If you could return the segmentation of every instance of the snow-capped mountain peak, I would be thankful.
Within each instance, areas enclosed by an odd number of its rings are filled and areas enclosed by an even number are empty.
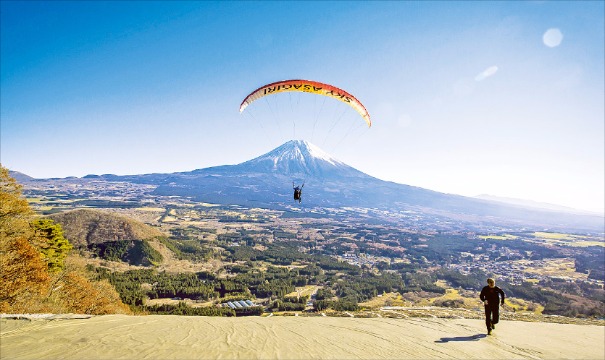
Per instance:
[[[308,152],[312,157],[326,161],[334,165],[340,164],[344,164],[341,162],[333,158],[326,152],[321,149],[317,146],[313,144],[307,142],[303,140],[298,140],[301,144],[301,146],[306,146],[306,148]]]
[[[285,175],[295,175],[324,176],[328,175],[347,176],[368,176],[334,158],[319,147],[304,140],[290,140],[270,152],[238,165],[254,171],[261,172],[279,173]]]

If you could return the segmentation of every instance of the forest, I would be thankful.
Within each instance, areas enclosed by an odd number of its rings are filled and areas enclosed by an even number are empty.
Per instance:
[[[455,288],[470,289],[479,292],[489,274],[480,270],[464,275],[456,271],[444,268],[430,271],[418,264],[397,264],[390,266],[381,263],[383,271],[377,272],[338,261],[329,256],[306,254],[296,251],[296,242],[286,242],[271,245],[267,250],[262,252],[246,246],[232,247],[226,257],[239,264],[225,267],[230,277],[222,278],[206,272],[191,274],[172,274],[151,269],[120,272],[111,272],[102,268],[90,269],[96,271],[98,280],[107,279],[118,291],[124,303],[130,305],[134,312],[154,312],[160,308],[144,306],[146,299],[169,298],[190,299],[196,301],[214,301],[218,303],[234,300],[257,299],[267,299],[266,309],[270,311],[303,311],[308,298],[293,299],[290,295],[297,287],[316,285],[321,287],[313,300],[313,311],[332,309],[338,311],[357,311],[360,303],[369,300],[380,294],[394,292],[402,294],[410,292],[425,292],[444,295],[446,289],[435,284],[442,279]],[[562,294],[566,293],[602,302],[603,290],[597,286],[589,286],[583,283],[559,283],[550,281],[538,284],[527,282],[517,285],[498,283],[508,296],[543,304],[543,313],[570,316],[602,316],[602,307],[578,305]],[[437,248],[424,254],[441,259],[443,244],[439,244]],[[261,271],[260,262],[274,264]],[[246,313],[236,310],[235,315],[240,316]],[[232,316],[230,312],[224,312],[221,316]]]
[[[0,305],[2,311],[11,312],[30,310],[92,313],[141,313],[234,316],[256,315],[268,311],[358,311],[362,303],[386,293],[446,294],[446,288],[478,292],[495,270],[507,272],[507,262],[519,260],[537,261],[573,258],[576,273],[588,274],[588,279],[603,281],[603,246],[565,247],[513,238],[501,240],[440,231],[412,232],[373,221],[359,222],[341,219],[316,225],[304,224],[303,229],[316,229],[319,236],[313,239],[289,228],[248,229],[241,225],[219,233],[210,227],[172,226],[168,236],[155,236],[147,240],[115,240],[92,243],[76,249],[63,235],[61,225],[49,218],[35,214],[21,194],[21,186],[2,167],[2,210],[0,217],[2,227]],[[605,313],[604,289],[595,282],[551,277],[541,277],[532,281],[498,282],[508,296],[540,304],[545,314],[585,317],[602,317]],[[217,272],[168,272],[155,269],[165,260],[150,242],[157,242],[173,253],[175,258],[193,263],[219,261],[223,264]],[[221,308],[226,301],[254,299],[260,306],[243,309]],[[117,272],[103,265],[108,260],[147,267]],[[214,306],[190,306],[185,303],[159,305],[150,301],[157,299],[187,299],[194,304],[210,303]],[[317,290],[313,296],[292,297],[296,288],[312,286]],[[77,254],[85,254],[104,261],[88,264]],[[176,211],[175,204],[164,211],[163,218]],[[442,301],[441,305],[456,307],[461,303]],[[240,219],[229,209],[229,219]]]

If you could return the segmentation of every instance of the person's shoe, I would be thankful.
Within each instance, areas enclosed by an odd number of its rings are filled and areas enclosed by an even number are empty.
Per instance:
[[[492,331],[491,329],[488,329],[487,335],[491,335]]]
[[[495,330],[495,324],[491,324],[493,325],[490,327],[493,327],[491,328]]]

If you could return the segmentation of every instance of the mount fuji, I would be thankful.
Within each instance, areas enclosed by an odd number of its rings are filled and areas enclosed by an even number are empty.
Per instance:
[[[266,154],[238,165],[239,171],[252,172],[256,172],[268,174],[278,174],[290,176],[305,177],[320,179],[337,178],[343,179],[348,178],[368,178],[369,176],[357,170],[334,158],[315,145],[303,140],[291,140]]]
[[[235,165],[225,165],[172,174],[156,174],[109,178],[104,175],[107,180],[142,182],[159,185],[155,192],[159,195],[170,195],[189,196],[199,201],[223,204],[233,204],[247,206],[259,206],[273,208],[284,208],[293,205],[293,184],[300,185],[304,183],[303,196],[303,205],[307,207],[358,207],[399,208],[405,205],[435,206],[446,203],[456,208],[454,199],[463,198],[414,187],[380,180],[364,173],[334,158],[315,145],[303,140],[291,140],[265,154],[248,161]]]
[[[458,221],[468,221],[480,223],[507,224],[547,228],[603,229],[603,217],[534,209],[495,201],[442,193],[417,187],[380,180],[362,172],[334,158],[313,144],[302,140],[291,140],[263,155],[236,165],[225,165],[169,174],[153,174],[122,176],[110,175],[90,175],[86,177],[101,178],[108,181],[123,181],[158,185],[154,194],[186,196],[200,202],[277,209],[288,209],[294,206],[309,208],[340,208],[345,207],[368,208],[397,212],[406,211]],[[292,184],[305,184],[301,204],[293,200]]]

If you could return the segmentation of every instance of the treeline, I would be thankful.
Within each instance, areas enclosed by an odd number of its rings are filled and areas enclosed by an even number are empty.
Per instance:
[[[277,265],[290,265],[294,262],[299,261],[311,261],[311,256],[305,253],[300,252],[293,246],[279,242],[281,243],[268,244],[267,249],[263,251],[256,250],[249,245],[232,247],[226,247],[228,254],[226,255],[226,259],[233,262],[242,261],[265,261]]]
[[[303,311],[310,296],[302,296],[298,298],[296,297],[285,297],[276,300],[272,303],[271,308],[280,311]]]
[[[179,260],[187,260],[195,262],[201,262],[206,261],[214,257],[214,251],[211,249],[202,245],[198,240],[184,239],[179,239],[159,237],[159,241],[172,251]]]
[[[355,302],[350,301],[346,300],[320,300],[315,303],[314,307],[316,311],[323,311],[328,309],[332,309],[336,311],[356,311],[359,309],[359,305]]]
[[[567,297],[557,292],[540,287],[527,282],[520,285],[506,285],[502,286],[503,290],[511,296],[529,300],[540,304],[544,306],[543,314],[552,315],[559,315],[572,317],[581,316],[604,316],[603,308],[599,309],[599,307],[583,308],[574,306],[572,301]]]
[[[588,273],[590,279],[605,281],[605,248],[601,246],[593,246],[586,248],[582,253],[575,255],[575,268],[577,272]]]
[[[150,266],[157,265],[163,261],[163,256],[149,244],[148,240],[120,240],[116,241],[111,241],[100,243],[89,244],[87,249],[97,256],[105,260],[116,261],[123,261],[133,265]]]
[[[249,271],[240,273],[231,280],[246,287],[250,293],[259,298],[281,298],[295,290],[296,286],[305,286],[308,282],[308,278],[300,275],[298,270],[292,270],[285,268],[270,266],[264,271],[252,268]]]
[[[207,301],[220,299],[224,301],[253,299],[259,297],[273,297],[278,298],[294,291],[298,276],[287,269],[270,267],[264,272],[258,271],[239,275],[229,279],[217,279],[214,275],[204,272],[194,274],[188,273],[175,273],[159,272],[153,269],[131,270],[123,272],[112,272],[103,268],[96,268],[97,279],[106,279],[114,286],[119,293],[122,301],[137,310],[141,310],[147,299],[164,298],[184,298]]]
[[[453,271],[449,269],[440,269],[434,273],[437,278],[445,280],[450,283],[454,287],[459,287],[464,289],[471,290],[480,291],[486,284],[486,279],[489,277],[487,273],[479,271],[475,271],[468,274],[462,274],[456,271]],[[502,284],[498,283],[497,285],[502,288]]]
[[[376,275],[371,273],[365,273],[361,276],[356,278],[347,278],[343,281],[336,282],[331,288],[340,300],[354,304],[365,301],[385,292],[405,292],[405,285],[402,278],[399,274],[394,274],[384,273],[380,275]]]
[[[76,207],[99,208],[105,209],[108,208],[121,208],[119,209],[128,208],[135,208],[141,206],[140,202],[134,201],[127,201],[105,200],[100,200],[89,199],[85,200],[77,200],[73,201],[73,206]]]
[[[152,314],[165,315],[175,315],[198,316],[225,316],[229,317],[236,316],[236,311],[228,307],[189,307],[185,302],[180,302],[176,305],[164,304],[144,307],[144,310]],[[262,314],[262,308],[260,314]],[[249,315],[246,312],[245,315]]]
[[[152,269],[130,270],[123,272],[112,272],[104,268],[96,268],[97,278],[107,280],[115,287],[124,303],[130,305],[133,309],[138,310],[142,307],[147,299],[166,298],[189,298],[193,300],[207,300],[220,297],[220,293],[217,289],[225,285],[220,282],[214,284],[215,277],[211,274],[202,272],[197,274],[183,273],[174,274],[170,273],[162,272]]]
[[[300,241],[284,241],[279,243],[263,244],[267,249],[261,251],[247,245],[230,247],[225,247],[228,253],[225,256],[225,260],[232,262],[253,261],[262,261],[277,265],[285,266],[300,262],[309,264],[313,264],[327,271],[332,270],[344,272],[351,275],[359,275],[362,271],[359,267],[343,262],[337,260],[331,257],[323,255],[313,255],[302,252],[297,248],[308,246],[308,244]]]

